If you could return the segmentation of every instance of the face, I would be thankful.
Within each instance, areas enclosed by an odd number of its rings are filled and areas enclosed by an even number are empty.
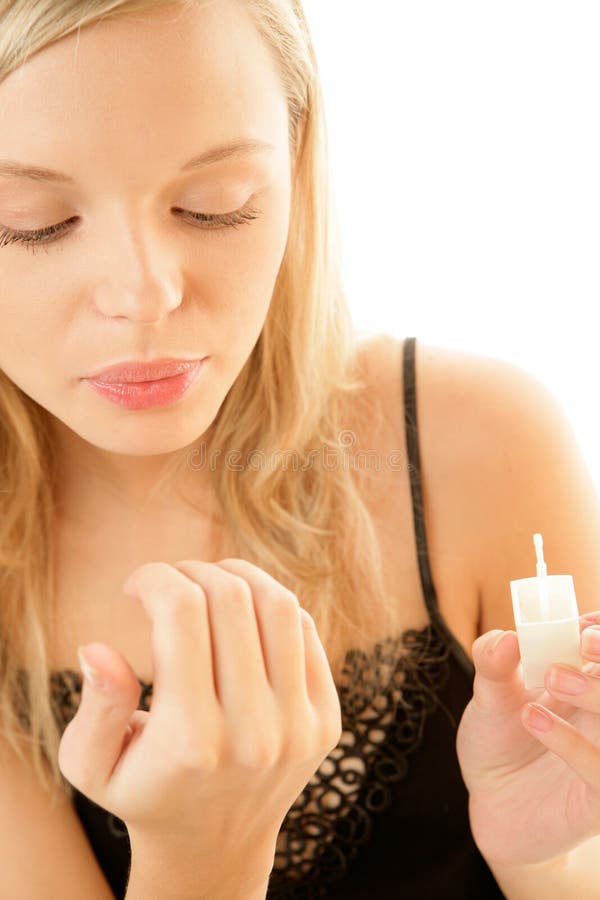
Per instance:
[[[15,384],[52,414],[65,447],[103,456],[149,457],[181,450],[206,432],[261,333],[288,237],[291,179],[287,107],[274,60],[239,3],[220,0],[203,9],[172,7],[96,24],[46,47],[0,83],[0,160],[59,170],[73,181],[50,181],[0,174],[0,367]],[[209,357],[195,383],[176,401],[154,408],[128,410],[97,394],[84,377],[117,362],[173,357],[191,359]],[[187,161],[222,145],[250,140],[271,144],[271,149],[182,170]],[[12,238],[17,232],[45,232],[42,242],[27,245]]]

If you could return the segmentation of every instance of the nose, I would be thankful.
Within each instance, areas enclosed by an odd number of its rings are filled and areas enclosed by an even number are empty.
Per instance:
[[[151,325],[160,322],[181,305],[181,293],[174,284],[162,285],[153,284],[136,290],[123,288],[118,289],[114,286],[96,299],[96,307],[103,316],[111,318],[124,318],[140,325]]]
[[[98,313],[105,317],[128,319],[135,324],[150,325],[159,322],[181,305],[183,292],[183,276],[180,257],[165,235],[152,234],[150,228],[142,228],[137,219],[129,218],[129,211],[124,212],[119,208],[119,220],[114,222],[111,227],[113,239],[98,256],[96,273],[100,273],[96,279],[93,291],[93,300]]]

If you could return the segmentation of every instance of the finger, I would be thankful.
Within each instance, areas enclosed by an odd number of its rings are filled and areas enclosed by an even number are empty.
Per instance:
[[[292,702],[300,697],[308,700],[304,641],[299,602],[293,593],[286,588],[268,573],[246,560],[228,558],[215,563],[220,567],[243,578],[249,585],[253,599],[268,680],[274,692],[287,702]]]
[[[246,560],[228,558],[220,561],[216,565],[237,573],[247,581],[251,588],[261,632],[266,638],[263,643],[267,663],[273,680],[285,685],[279,693],[282,697],[287,691],[289,707],[301,697],[307,699],[318,712],[326,730],[331,749],[338,744],[342,731],[342,721],[340,701],[329,662],[312,617],[300,606],[296,597],[268,573]],[[276,606],[283,600],[285,607],[281,612],[283,628],[273,627],[273,618],[280,613]],[[289,611],[296,617],[298,641],[293,640],[294,628],[289,625]]]
[[[572,725],[539,704],[527,704],[522,710],[521,719],[528,732],[563,760],[575,773],[596,790],[600,789],[600,747],[581,733]]]
[[[495,718],[504,715],[511,715],[522,706],[526,699],[524,686],[518,669],[520,656],[516,632],[495,629],[479,636],[472,645],[472,651],[475,668],[475,676],[473,686],[473,700],[480,714]]]
[[[581,615],[579,621],[580,643],[580,650],[584,661],[582,665],[583,670],[592,672],[592,674],[600,674],[600,639],[598,635],[600,631],[600,610],[592,613]]]
[[[585,628],[593,624],[600,625],[600,610],[589,613],[583,614],[579,617],[579,624],[580,632]]]
[[[553,710],[557,715],[568,717],[573,715],[575,711],[572,705],[563,698],[555,697],[546,689],[526,689],[524,686],[517,633],[513,630],[502,631],[498,628],[480,635],[473,644],[472,650],[476,672],[473,687],[473,700],[482,715],[488,715],[491,719],[501,715],[511,716],[519,711],[525,702],[534,700]]]
[[[323,722],[327,723],[327,727],[333,736],[331,745],[332,749],[338,744],[342,734],[343,726],[340,699],[328,658],[318,633],[315,622],[306,610],[302,609],[303,628],[306,664],[306,679],[308,695],[313,707],[317,709]]]
[[[600,663],[600,625],[594,625],[590,626],[585,626],[581,632],[581,649],[582,655],[592,662]]]
[[[600,655],[600,627],[593,626],[583,629],[581,645],[582,656],[588,660],[582,667],[578,667],[562,664],[554,664],[547,669],[544,679],[545,686],[550,695],[569,702],[572,706],[597,713],[600,709]]]
[[[124,592],[138,600],[150,618],[152,626],[153,682],[152,715],[154,720],[162,720],[161,727],[171,730],[197,718],[199,705],[208,716],[218,703],[214,681],[212,651],[206,597],[201,586],[176,568],[164,562],[147,563],[136,569],[125,583]]]
[[[588,674],[577,668],[561,664],[549,666],[544,679],[546,688],[551,695],[570,704],[575,707],[597,713],[600,709],[600,677]]]
[[[213,653],[217,693],[221,706],[234,716],[244,716],[254,709],[254,700],[259,703],[269,687],[251,589],[245,580],[213,563],[196,560],[180,560],[175,565],[177,569],[201,585],[207,599],[208,613],[213,644]]]
[[[84,678],[81,700],[76,713],[64,730],[59,747],[58,757],[59,767],[68,781],[84,794],[93,799],[99,796],[109,780],[113,769],[123,751],[128,735],[128,726],[138,705],[142,689],[132,668],[122,655],[106,644],[93,643],[85,646],[85,658],[82,662],[82,667],[88,664],[97,672],[101,680],[92,685]]]

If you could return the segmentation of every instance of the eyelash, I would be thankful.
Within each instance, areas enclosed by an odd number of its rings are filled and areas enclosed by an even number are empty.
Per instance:
[[[0,230],[0,247],[13,243],[22,243],[35,254],[36,245],[43,245],[55,242],[67,231],[67,226],[78,217],[73,217],[65,222],[28,232],[21,232],[4,229]],[[261,215],[261,211],[247,204],[246,206],[236,212],[216,215],[207,215],[174,208],[178,211],[185,213],[185,217],[189,217],[200,226],[204,224],[208,226],[205,230],[223,231],[235,228],[242,224],[249,224]]]

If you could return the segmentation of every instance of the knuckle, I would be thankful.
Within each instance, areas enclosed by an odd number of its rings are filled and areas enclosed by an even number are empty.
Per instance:
[[[285,740],[283,748],[286,758],[299,758],[303,759],[313,757],[319,745],[318,735],[314,731],[314,722],[307,726],[305,721],[300,721],[298,725],[292,729],[290,733]]]
[[[283,737],[278,721],[269,705],[259,704],[256,708],[252,703],[245,711],[239,715],[235,724],[229,723],[227,730],[226,741],[232,763],[237,767],[256,772],[272,767],[280,760]],[[251,711],[260,707],[263,713],[262,718],[257,716]]]
[[[299,601],[296,593],[291,589],[283,585],[276,581],[274,586],[277,590],[278,595],[283,599],[289,602],[299,606]]]
[[[134,570],[130,577],[134,579],[139,590],[147,596],[159,595],[163,598],[171,598],[175,603],[179,597],[190,599],[203,593],[199,584],[174,566],[163,561],[146,563]]]
[[[207,735],[207,730],[201,735],[198,728],[189,727],[191,723],[187,722],[176,729],[179,736],[175,751],[172,746],[164,750],[172,760],[176,768],[193,773],[202,773],[215,771],[220,763],[222,752],[221,727],[215,722],[214,729],[208,729],[210,736]]]
[[[332,717],[331,721],[327,730],[325,741],[327,745],[330,745],[332,750],[338,745],[342,738],[344,729],[343,728],[343,721],[341,715]]]
[[[120,696],[109,693],[106,693],[97,704],[94,713],[105,722],[108,719],[114,718],[118,720],[122,719],[124,703]],[[131,696],[132,692],[128,690],[127,695]]]
[[[276,613],[280,610],[294,613],[296,617],[301,608],[297,596],[290,590],[276,583],[266,587],[257,597],[257,602],[262,604],[266,611]]]
[[[245,562],[244,560],[240,560],[235,558],[225,558],[218,561],[218,565],[222,563],[236,565],[240,562]]]
[[[295,757],[307,758],[316,757],[322,758],[324,753],[329,753],[338,745],[342,735],[342,729],[341,710],[328,715],[322,715],[312,706],[304,716],[297,716],[297,723],[288,735],[286,742],[286,752]]]
[[[295,596],[290,592],[276,593],[270,596],[269,607],[269,613],[277,616],[291,623],[297,623],[300,610],[299,604]]]
[[[252,593],[248,583],[241,577],[233,574],[228,576],[224,581],[222,590],[224,595],[230,602],[244,606],[253,605]]]
[[[184,614],[188,611],[197,612],[202,598],[201,592],[195,590],[180,584],[172,584],[164,593],[161,604],[164,610],[174,616]]]
[[[64,732],[62,739],[58,749],[57,760],[59,768],[63,775],[69,779],[74,784],[76,780],[80,784],[76,771],[76,767],[73,762],[73,754],[71,750],[71,743],[69,739],[70,734],[68,725]]]
[[[140,585],[147,583],[154,583],[158,580],[161,584],[167,582],[172,571],[172,567],[163,561],[157,561],[155,562],[147,562],[137,567],[130,573],[129,577],[136,580]]]
[[[174,756],[178,768],[193,774],[203,774],[216,772],[226,760],[228,743],[226,722],[218,710],[210,710],[205,717],[200,717],[194,721],[183,715],[174,717],[174,732],[179,735],[177,742],[176,750],[170,745],[169,756]]]
[[[336,701],[326,712],[322,717],[321,724],[321,732],[323,741],[325,745],[329,745],[333,748],[339,743],[343,735],[344,725],[339,699],[336,695]]]
[[[305,609],[301,607],[300,610],[303,625],[308,629],[313,628],[316,630],[316,624],[313,618]]]
[[[211,749],[205,746],[204,747],[195,742],[188,742],[179,748],[177,754],[177,768],[194,774],[215,772],[219,765],[220,759],[217,749]]]
[[[280,595],[282,599],[298,611],[301,607],[297,595],[291,590],[283,587]]]
[[[279,749],[274,742],[270,742],[257,739],[255,735],[254,737],[241,742],[236,752],[236,763],[243,768],[255,772],[273,767],[278,762],[280,754]]]

